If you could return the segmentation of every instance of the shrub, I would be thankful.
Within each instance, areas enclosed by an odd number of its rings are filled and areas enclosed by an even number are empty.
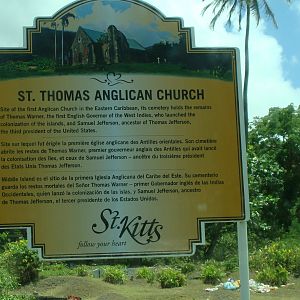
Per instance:
[[[121,266],[107,266],[102,269],[104,269],[103,280],[106,282],[114,284],[124,284],[124,283],[126,280],[126,275],[125,268]]]
[[[55,68],[55,64],[54,60],[46,58],[39,57],[39,58],[34,59],[31,63],[32,65],[37,67],[39,71],[40,70],[54,70]]]
[[[36,300],[36,297],[27,295],[26,296],[24,295],[14,295],[8,294],[6,295],[0,295],[0,300]]]
[[[253,267],[257,271],[261,271],[269,267],[274,269],[278,267],[286,269],[286,271],[290,272],[296,276],[297,276],[297,269],[299,274],[300,258],[300,246],[290,246],[283,242],[275,242],[271,244],[264,247],[264,248],[257,251],[252,255],[250,261],[252,269]]]
[[[148,267],[141,267],[143,268],[139,268],[136,272],[136,278],[141,279],[146,279],[148,283],[153,283],[155,281],[156,275],[155,271],[152,269]]]
[[[204,283],[209,284],[215,284],[221,281],[221,280],[225,275],[225,274],[221,265],[221,264],[213,260],[209,261],[207,261],[201,268],[201,272],[200,277],[203,281]]]
[[[48,262],[43,262],[41,270],[41,276],[42,278],[46,277],[57,276],[61,276],[76,275],[76,270],[70,268],[65,264],[61,262],[54,262],[56,263]]]
[[[211,259],[215,259],[217,261],[224,261],[228,259],[238,255],[237,250],[237,235],[236,230],[233,226],[233,225],[229,223],[227,224],[222,224],[222,229],[223,231],[217,243],[213,252],[213,257],[211,257]]]
[[[6,295],[8,291],[12,290],[18,287],[18,285],[16,279],[8,273],[8,271],[2,268],[0,268],[0,296]]]
[[[271,267],[266,267],[262,270],[258,271],[256,277],[257,281],[274,286],[279,286],[287,283],[288,279],[289,272],[284,268],[280,266],[275,267],[269,266]]]
[[[36,300],[36,297],[28,295],[19,295],[7,294],[5,295],[0,295],[0,300]]]
[[[194,263],[190,262],[185,262],[183,263],[179,266],[182,273],[184,274],[188,274],[194,272],[196,268]]]
[[[184,285],[185,285],[187,280],[185,275],[180,272],[180,271],[173,268],[163,268],[158,272],[157,279],[160,284],[162,288],[171,288],[180,287]]]
[[[16,278],[17,282],[23,285],[35,280],[38,278],[38,274],[40,263],[37,253],[27,248],[27,240],[21,240],[19,241],[10,243],[6,245],[6,249],[3,253],[1,259],[2,263],[4,267],[10,274]]]
[[[231,258],[227,258],[222,264],[226,273],[229,274],[234,272],[238,270],[239,267],[238,256],[232,256]]]
[[[291,269],[293,270],[291,270],[295,278],[296,276],[296,278],[300,277],[300,249],[299,247],[298,255],[296,255],[294,267]]]
[[[278,242],[274,242],[255,252],[250,259],[251,267],[257,271],[257,280],[266,283],[273,285],[281,285],[287,283],[289,272],[296,277],[299,276],[300,270],[300,247],[297,245],[291,245],[281,241]]]
[[[0,233],[0,252],[3,252],[5,248],[5,246],[9,241],[8,237],[8,233],[6,232],[2,232],[4,233]]]
[[[183,274],[187,274],[192,272],[196,270],[195,264],[190,258],[182,257],[174,257],[170,258],[167,258],[166,260],[166,264],[171,266],[173,268],[180,270]]]
[[[11,294],[11,290],[12,291],[18,287],[19,285],[14,277],[10,275],[8,271],[0,267],[0,300],[35,300],[35,297],[31,296],[23,296],[15,295]]]
[[[88,268],[84,265],[79,265],[81,266],[77,266],[76,269],[77,276],[83,277],[88,276]]]

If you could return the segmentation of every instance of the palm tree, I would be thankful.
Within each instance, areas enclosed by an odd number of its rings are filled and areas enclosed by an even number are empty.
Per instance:
[[[246,142],[248,138],[248,93],[249,71],[249,46],[250,26],[251,14],[255,17],[257,26],[259,24],[261,17],[261,8],[267,17],[271,20],[273,24],[276,28],[278,27],[275,16],[271,8],[268,3],[268,0],[210,0],[212,2],[205,6],[202,12],[203,15],[211,6],[213,9],[214,16],[210,22],[210,26],[214,29],[216,22],[223,13],[224,11],[228,11],[228,15],[227,24],[230,27],[232,23],[231,20],[234,13],[237,13],[239,18],[239,29],[241,29],[242,17],[246,12],[246,22],[245,45],[245,71],[244,75],[243,96],[244,104],[245,126]],[[290,4],[293,0],[285,0]]]
[[[51,27],[54,27],[55,32],[54,45],[55,50],[54,51],[55,62],[57,62],[57,24],[55,21],[51,23]]]
[[[75,15],[71,13],[68,13],[66,14],[60,18],[62,26],[62,55],[61,62],[63,67],[64,63],[64,32],[65,26],[66,28],[69,24],[69,18],[71,17],[75,19]]]
[[[248,92],[249,70],[249,43],[250,27],[251,13],[256,19],[256,23],[258,26],[261,16],[261,9],[263,9],[266,16],[271,19],[276,28],[278,26],[274,14],[269,5],[267,0],[210,0],[210,4],[205,6],[202,12],[203,14],[212,6],[214,15],[210,24],[213,29],[216,22],[224,11],[228,11],[227,25],[231,26],[231,19],[234,13],[238,14],[239,29],[241,29],[241,25],[243,16],[246,12],[246,22],[245,45],[245,67],[243,93],[245,122],[245,128],[246,144],[248,140]],[[247,222],[238,222],[237,224],[238,232],[239,248],[240,266],[246,264],[248,265],[248,253],[247,230]],[[249,269],[247,272],[240,267],[240,273],[242,285],[241,288],[241,296],[244,299],[250,299],[249,290],[249,286],[246,285],[249,280]],[[285,0],[289,3],[293,0]]]

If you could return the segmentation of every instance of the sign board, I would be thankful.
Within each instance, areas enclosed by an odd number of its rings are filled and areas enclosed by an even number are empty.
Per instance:
[[[0,49],[0,110],[1,176],[0,227],[25,227],[31,229],[31,247],[39,249],[43,259],[69,259],[177,255],[190,255],[201,241],[200,222],[245,220],[247,216],[247,198],[244,186],[245,175],[241,105],[239,101],[239,61],[238,50],[234,48],[195,48],[191,29],[184,27],[181,19],[165,17],[153,7],[143,2],[134,0],[105,1],[99,0],[82,0],[74,3],[49,18],[37,18],[33,28],[26,28],[26,42],[23,49]]]

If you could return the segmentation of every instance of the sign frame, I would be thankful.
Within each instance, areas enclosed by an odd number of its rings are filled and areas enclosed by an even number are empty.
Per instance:
[[[247,182],[245,138],[245,134],[243,110],[241,91],[240,61],[238,48],[195,48],[193,29],[184,27],[181,19],[177,18],[167,18],[154,7],[141,1],[133,0],[121,0],[119,1],[108,1],[113,4],[117,2],[130,5],[135,5],[140,8],[146,9],[152,14],[166,24],[177,24],[179,33],[185,36],[185,52],[191,57],[200,53],[207,55],[215,54],[217,58],[221,53],[232,53],[232,64],[234,64],[232,77],[235,93],[234,97],[235,113],[235,123],[237,127],[236,149],[239,154],[238,160],[239,168],[240,184],[239,188],[242,195],[240,215],[234,217],[228,216],[203,217],[199,216],[195,221],[198,225],[193,238],[189,238],[188,249],[181,251],[168,250],[164,251],[160,250],[127,251],[121,247],[121,251],[101,253],[94,253],[90,252],[81,254],[77,253],[51,254],[46,253],[46,244],[36,239],[36,224],[33,222],[2,223],[1,227],[5,228],[18,227],[23,227],[27,228],[31,247],[38,250],[42,258],[46,260],[64,260],[105,258],[118,257],[170,256],[192,255],[195,251],[195,246],[203,243],[204,239],[204,231],[200,225],[204,222],[234,222],[247,221],[249,218],[249,206]],[[61,21],[67,14],[72,19],[72,11],[86,5],[95,4],[102,1],[94,0],[81,0],[73,3],[58,11],[53,17],[41,18],[37,18],[33,27],[24,29],[25,36],[23,48],[12,48],[0,49],[0,57],[5,59],[5,56],[16,55],[33,55],[35,50],[34,39],[40,34],[42,34],[43,24],[60,20]],[[127,76],[117,73],[108,72],[105,79],[104,75],[94,79],[102,84],[115,85],[122,83],[130,84],[134,80]],[[24,90],[24,93],[19,94],[21,101],[27,100],[31,100],[31,95]],[[203,90],[196,91],[192,95],[190,92],[189,97],[194,97],[197,92],[199,96]],[[216,68],[214,71],[218,80],[220,70]],[[47,100],[50,96],[46,92],[41,95]],[[105,212],[112,215],[117,211],[113,210]],[[102,218],[104,225],[107,220],[103,213]],[[66,62],[62,54],[62,65]],[[161,64],[161,59],[157,60],[157,64]],[[156,95],[163,89],[156,90]],[[157,125],[154,120],[151,124]],[[155,218],[152,224],[156,224]],[[63,38],[63,28],[61,33]]]

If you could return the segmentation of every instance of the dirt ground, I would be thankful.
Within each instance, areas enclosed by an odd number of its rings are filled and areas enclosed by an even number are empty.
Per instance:
[[[150,284],[143,280],[139,279],[128,280],[124,285],[115,285],[103,282],[102,279],[86,277],[59,276],[57,277],[51,277],[40,280],[36,283],[23,287],[18,290],[18,294],[32,294],[35,292],[41,296],[66,297],[71,295],[79,297],[83,300],[180,300],[236,300],[240,299],[240,295],[239,291],[231,291],[220,288],[216,291],[210,292],[204,290],[211,286],[205,285],[199,280],[189,280],[186,286],[178,288],[166,289],[161,289],[158,283]],[[250,295],[252,300],[296,300],[300,299],[300,278],[291,281],[288,285],[264,294],[255,293],[251,291]]]

